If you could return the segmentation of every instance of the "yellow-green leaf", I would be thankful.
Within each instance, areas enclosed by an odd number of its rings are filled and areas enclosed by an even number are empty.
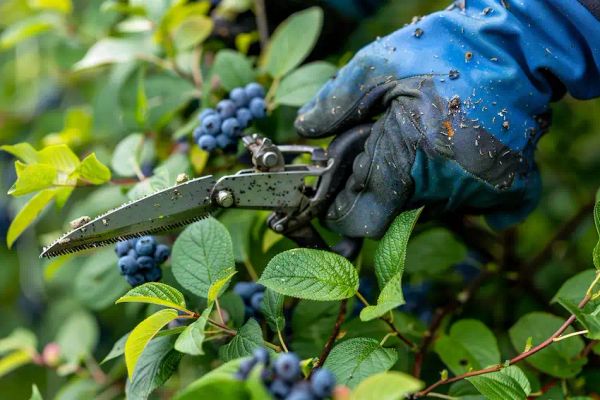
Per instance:
[[[14,163],[17,173],[17,180],[7,193],[14,196],[21,196],[36,191],[48,188],[53,186],[58,177],[58,172],[56,167],[46,164],[32,164],[26,165],[18,161]]]
[[[80,163],[79,159],[71,149],[66,144],[59,144],[46,147],[38,152],[39,160],[40,163],[52,165],[58,170],[63,173],[70,174],[78,168]]]
[[[226,289],[227,285],[231,279],[236,273],[238,271],[233,271],[228,275],[222,278],[217,280],[210,285],[208,292],[208,297],[207,297],[209,304],[216,300],[221,293]]]
[[[15,217],[10,226],[7,233],[7,246],[10,248],[14,242],[22,233],[37,217],[46,206],[53,198],[56,194],[56,190],[52,189],[47,189],[38,193],[29,200],[21,209]]]
[[[184,331],[178,336],[174,346],[177,351],[192,355],[200,355],[204,354],[202,347],[205,337],[205,328],[210,314],[212,310],[212,304],[205,309],[196,321],[186,327]]]
[[[29,363],[32,359],[32,354],[25,350],[17,350],[0,359],[0,377],[1,377],[14,370],[20,367]]]
[[[111,173],[108,167],[107,167],[97,159],[97,158],[94,152],[83,159],[79,167],[80,179],[87,181],[93,184],[101,184],[106,182],[111,179]]]
[[[67,14],[72,12],[72,5],[71,0],[28,0],[28,4],[32,9],[39,10],[49,10],[56,11]]]
[[[32,392],[31,396],[29,400],[43,400],[43,399],[39,391],[39,390],[35,384],[33,384],[32,387]]]
[[[29,143],[24,142],[13,145],[6,145],[0,146],[0,150],[6,151],[7,152],[18,158],[22,161],[26,163],[34,163],[38,161],[38,157],[37,152]]]
[[[125,345],[125,359],[129,378],[131,379],[138,360],[147,345],[150,341],[157,333],[161,329],[170,322],[178,317],[178,311],[171,309],[163,309],[150,316],[136,326],[130,334]]]
[[[406,395],[413,393],[419,390],[423,387],[423,382],[407,374],[399,372],[392,371],[376,374],[371,376],[362,381],[355,390],[352,395],[352,400],[400,400],[406,398]]]
[[[127,293],[116,301],[117,304],[127,302],[147,303],[165,306],[188,312],[183,294],[176,289],[166,284],[155,282],[149,282],[132,289]]]
[[[174,41],[179,49],[184,50],[191,48],[203,42],[211,33],[213,29],[213,22],[211,18],[203,15],[192,15],[185,18],[175,30],[174,35]]]
[[[55,15],[42,14],[23,19],[5,29],[0,36],[0,49],[5,50],[13,47],[19,43],[58,26],[59,22]]]

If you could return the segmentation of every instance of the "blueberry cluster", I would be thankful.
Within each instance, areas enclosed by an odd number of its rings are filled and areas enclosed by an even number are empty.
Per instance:
[[[242,87],[234,88],[229,95],[229,99],[222,100],[217,104],[216,109],[209,108],[202,111],[199,117],[200,125],[193,132],[194,140],[201,149],[209,152],[219,148],[227,152],[237,149],[237,141],[244,129],[249,126],[250,122],[254,119],[266,117],[266,104],[264,99],[265,93],[264,88],[259,84],[254,82]]]
[[[405,304],[400,307],[401,311],[407,312],[417,316],[423,323],[428,323],[432,317],[432,306],[429,297],[432,287],[432,283],[429,281],[424,281],[420,283],[408,283],[401,285],[405,300]]]
[[[264,296],[265,287],[264,286],[254,282],[238,282],[234,287],[234,292],[240,296],[244,302],[245,308],[245,317],[248,318],[259,316],[261,312],[261,307]]]
[[[118,264],[121,274],[124,275],[128,283],[134,287],[147,282],[154,282],[159,281],[162,277],[162,272],[159,266],[166,261],[170,255],[170,248],[162,244],[157,244],[155,239],[151,236],[144,236],[142,237],[119,242],[116,244],[115,251],[119,258]]]
[[[261,379],[271,395],[276,399],[295,400],[318,400],[331,398],[336,382],[335,377],[330,371],[323,368],[314,370],[309,380],[303,379],[301,371],[300,360],[296,354],[292,353],[283,353],[271,364],[268,350],[261,348],[255,350],[252,358],[244,360],[236,373],[236,378],[243,380],[247,378],[254,367],[260,364],[264,368],[261,372]]]

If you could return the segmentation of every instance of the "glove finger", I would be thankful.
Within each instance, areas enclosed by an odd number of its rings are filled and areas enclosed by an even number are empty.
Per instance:
[[[334,135],[355,125],[366,121],[379,110],[376,106],[380,104],[380,100],[395,79],[392,68],[386,57],[386,52],[382,49],[383,45],[376,42],[361,51],[331,79],[324,85],[311,101],[300,109],[295,122],[295,127],[300,135],[313,138]]]

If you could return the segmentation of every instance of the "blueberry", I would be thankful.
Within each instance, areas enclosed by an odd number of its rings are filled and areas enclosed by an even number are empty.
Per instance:
[[[129,275],[134,274],[138,271],[139,267],[139,266],[135,258],[129,255],[119,258],[118,263],[119,268],[121,272],[121,274],[125,275]]]
[[[269,363],[269,355],[268,351],[264,348],[261,347],[254,350],[253,355],[254,359],[256,359],[258,363],[263,364],[261,365],[267,366]]]
[[[260,292],[256,293],[251,297],[250,304],[255,310],[260,310],[262,302],[263,302],[264,294],[263,292]]]
[[[212,114],[208,116],[202,121],[202,127],[208,134],[213,135],[213,136],[218,134],[220,130],[221,122],[222,122],[220,117],[216,114]]]
[[[249,99],[244,89],[242,88],[234,88],[230,93],[229,97],[237,107],[241,107],[245,106],[248,102]]]
[[[153,256],[155,249],[156,242],[153,237],[149,236],[140,237],[135,246],[135,249],[139,257],[140,256]]]
[[[307,381],[302,381],[295,384],[290,394],[286,398],[286,400],[316,400],[315,396],[312,394],[310,386]]]
[[[217,105],[217,110],[220,116],[223,120],[230,118],[234,116],[236,111],[236,106],[234,102],[230,100],[221,100]]]
[[[332,372],[326,369],[321,368],[313,371],[311,378],[311,386],[312,390],[317,396],[322,397],[328,397],[332,394],[335,384],[336,379]]]
[[[236,112],[236,117],[239,123],[242,128],[246,128],[249,124],[253,118],[252,114],[248,108],[242,107],[244,108],[239,108]]]
[[[244,359],[240,364],[238,371],[238,376],[242,379],[246,379],[258,361],[253,358],[248,358],[250,359]]]
[[[127,240],[127,241],[132,249],[134,249],[136,244],[139,239],[139,238],[135,237],[137,238],[132,238]]]
[[[245,318],[250,318],[255,316],[255,309],[249,306],[245,306]]]
[[[213,151],[216,147],[218,143],[218,140],[214,137],[209,135],[205,135],[200,137],[198,141],[198,146],[203,150],[209,152]]]
[[[150,256],[140,256],[136,259],[140,269],[147,270],[149,270],[155,267],[156,267],[156,262],[154,258]]]
[[[277,399],[283,399],[287,397],[291,390],[291,388],[289,384],[284,381],[280,379],[276,379],[270,384],[269,389],[270,393]]]
[[[129,243],[126,241],[121,241],[116,244],[115,249],[116,254],[120,257],[127,255],[130,249]]]
[[[145,272],[144,274],[146,282],[157,282],[161,280],[162,276],[162,269],[157,266],[155,266],[155,267]]]
[[[126,275],[126,280],[132,287],[138,286],[145,282],[145,277],[141,274],[138,273],[130,275]]]
[[[253,294],[254,294],[264,288],[262,285],[257,284],[253,282],[239,282],[234,286],[233,291],[241,297],[246,301],[249,302]]]
[[[205,109],[200,113],[198,117],[199,121],[203,121],[204,119],[210,115],[216,115],[217,113],[214,109],[210,108],[206,108],[208,109]]]
[[[262,118],[266,116],[266,105],[264,100],[260,98],[255,98],[250,101],[249,108],[254,118]]]
[[[163,244],[159,244],[156,248],[154,255],[154,257],[157,263],[160,264],[164,263],[168,258],[170,255],[170,247]]]
[[[201,137],[208,134],[205,129],[200,126],[200,127],[195,128],[193,132],[193,139],[195,143],[197,143]]]
[[[265,94],[264,88],[259,84],[255,82],[246,85],[244,89],[248,98],[250,99],[257,98],[264,98]]]
[[[231,138],[230,138],[226,135],[223,133],[216,137],[216,146],[222,149],[224,149],[228,147],[231,143]]]
[[[228,118],[224,120],[221,126],[221,131],[226,135],[233,138],[239,135],[241,131],[241,127],[240,124],[237,119],[232,117],[233,118]]]
[[[301,373],[300,368],[300,360],[296,354],[292,353],[284,353],[278,357],[275,361],[274,367],[276,372],[277,376],[289,382],[293,382],[299,378]]]

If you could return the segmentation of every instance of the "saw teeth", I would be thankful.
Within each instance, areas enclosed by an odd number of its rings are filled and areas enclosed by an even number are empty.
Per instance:
[[[211,214],[206,214],[204,215],[195,217],[175,223],[151,229],[144,231],[112,238],[105,239],[90,243],[79,245],[64,249],[56,250],[52,250],[55,244],[64,244],[65,236],[68,236],[71,232],[64,235],[47,248],[46,247],[40,257],[50,258],[80,251],[92,248],[101,247],[121,241],[133,238],[161,232],[167,231],[187,225],[206,218]]]

